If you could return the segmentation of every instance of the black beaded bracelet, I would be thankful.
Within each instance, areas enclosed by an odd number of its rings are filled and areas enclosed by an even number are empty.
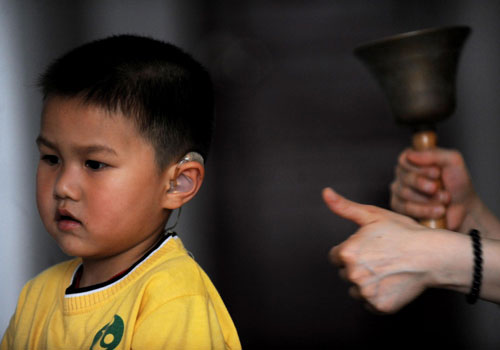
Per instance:
[[[473,246],[474,259],[474,263],[473,280],[469,294],[466,297],[466,301],[470,304],[474,304],[477,300],[479,298],[482,280],[482,266],[483,262],[482,253],[481,241],[479,231],[473,229],[468,233],[471,237]]]

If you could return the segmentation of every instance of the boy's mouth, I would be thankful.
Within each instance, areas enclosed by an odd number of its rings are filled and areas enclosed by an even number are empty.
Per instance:
[[[75,228],[80,226],[82,223],[71,214],[68,210],[64,209],[58,209],[56,213],[55,219],[59,228],[63,231],[67,231]]]

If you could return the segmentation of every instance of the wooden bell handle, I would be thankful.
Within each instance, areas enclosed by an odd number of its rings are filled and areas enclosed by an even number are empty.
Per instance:
[[[435,131],[431,130],[427,130],[423,131],[419,131],[414,133],[412,139],[412,144],[413,148],[417,151],[422,151],[431,149],[436,148],[437,144],[437,135]],[[438,219],[423,219],[418,221],[423,225],[430,228],[437,228],[446,229],[446,215]],[[439,188],[442,188],[442,182],[439,180],[438,182]]]

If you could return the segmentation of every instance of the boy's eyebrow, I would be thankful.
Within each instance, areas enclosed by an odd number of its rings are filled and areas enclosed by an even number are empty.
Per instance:
[[[114,155],[118,155],[116,151],[108,146],[97,144],[94,145],[82,146],[77,146],[76,149],[78,153],[83,154],[99,153],[100,152],[110,153]],[[52,149],[56,150],[57,148],[55,144],[48,140],[43,137],[44,136],[39,135],[36,140],[36,143],[38,146],[43,145]]]
[[[48,140],[43,137],[44,136],[39,135],[36,139],[36,142],[37,146],[43,145],[53,149],[57,149],[56,148],[55,144],[54,144]]]

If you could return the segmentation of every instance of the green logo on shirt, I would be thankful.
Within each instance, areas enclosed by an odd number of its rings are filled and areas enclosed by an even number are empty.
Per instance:
[[[109,323],[99,330],[96,334],[91,345],[90,350],[97,350],[101,349],[112,350],[116,348],[120,342],[122,338],[124,330],[124,323],[121,317],[117,315],[114,315],[114,319]]]

